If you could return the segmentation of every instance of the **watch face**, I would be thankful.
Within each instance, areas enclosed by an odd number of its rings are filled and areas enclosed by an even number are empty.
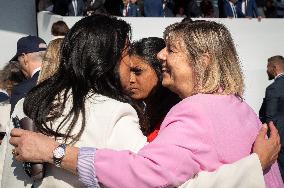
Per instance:
[[[61,158],[65,155],[65,151],[64,148],[60,147],[59,147],[55,149],[53,153],[54,154],[54,158],[60,159]]]

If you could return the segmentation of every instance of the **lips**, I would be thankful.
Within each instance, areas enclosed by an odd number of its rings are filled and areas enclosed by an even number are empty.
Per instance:
[[[130,95],[134,95],[133,94],[138,91],[138,88],[129,88],[128,90]]]
[[[169,69],[165,68],[167,67],[162,67],[162,73],[170,73]]]

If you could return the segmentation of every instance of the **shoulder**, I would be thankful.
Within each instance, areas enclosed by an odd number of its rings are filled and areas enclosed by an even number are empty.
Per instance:
[[[137,116],[136,110],[128,103],[122,102],[112,98],[105,96],[97,94],[94,94],[89,97],[88,96],[87,105],[88,105],[92,108],[99,108],[102,113],[109,113],[113,116],[111,117],[121,116],[132,115]]]
[[[206,101],[210,100],[210,97],[207,96],[202,94],[196,94],[198,95],[194,95],[186,98],[181,101],[173,107],[169,112],[174,111],[188,108],[189,105],[191,108],[199,109],[197,108],[202,108],[204,102],[205,104],[206,102]]]
[[[206,111],[203,109],[206,108],[206,101],[210,100],[209,99],[206,95],[202,95],[198,94],[198,95],[191,96],[182,100],[182,101],[177,104],[170,110],[165,119],[172,121],[190,121],[194,119],[198,121],[198,118],[199,120],[201,116],[206,117],[204,114]]]
[[[282,85],[283,87],[284,83],[284,75],[282,76],[280,76],[280,77],[276,79],[274,83],[276,84],[274,85]]]
[[[282,87],[284,87],[284,76],[283,78],[279,78],[277,79],[266,88],[266,92],[273,92],[280,89]]]

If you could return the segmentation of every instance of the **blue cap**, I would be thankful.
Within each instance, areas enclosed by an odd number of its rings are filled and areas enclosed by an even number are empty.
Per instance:
[[[24,53],[31,53],[35,52],[44,51],[46,50],[47,46],[44,40],[39,37],[35,36],[28,35],[30,36],[23,37],[18,40],[17,45],[17,52],[15,56],[10,60],[12,61],[16,61],[19,55],[23,54]]]

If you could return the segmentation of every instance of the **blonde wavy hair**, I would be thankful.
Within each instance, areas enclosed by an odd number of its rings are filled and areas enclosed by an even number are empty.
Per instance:
[[[41,72],[38,80],[38,84],[44,81],[52,76],[57,70],[59,66],[60,52],[61,45],[63,41],[63,38],[59,38],[52,40],[49,44],[46,51],[41,68]]]
[[[202,93],[213,94],[211,93],[220,94],[232,94],[242,98],[244,91],[244,85],[243,74],[241,68],[240,63],[231,34],[224,25],[211,21],[205,21],[197,21],[182,23],[178,23],[168,26],[165,31],[164,36],[167,46],[170,45],[177,44],[184,47],[180,49],[185,49],[185,53],[187,54],[189,61],[193,68],[194,84],[193,94]],[[204,59],[205,55],[210,62],[207,65]]]

